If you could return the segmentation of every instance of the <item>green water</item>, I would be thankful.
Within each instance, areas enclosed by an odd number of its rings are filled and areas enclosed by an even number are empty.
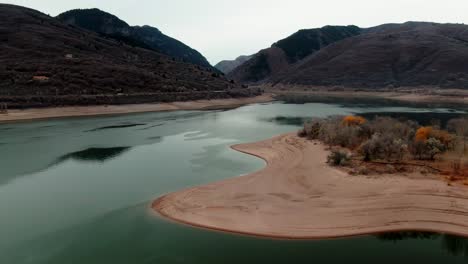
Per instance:
[[[387,263],[417,261],[428,263],[467,263],[464,252],[468,252],[468,243],[462,238],[446,236],[433,236],[429,238],[411,237],[385,239],[372,236],[322,241],[286,241],[262,239],[201,230],[168,222],[157,217],[149,209],[150,202],[160,195],[187,187],[248,173],[260,169],[265,165],[262,160],[230,150],[229,145],[262,140],[277,134],[296,130],[306,118],[340,114],[359,113],[411,115],[430,117],[457,116],[466,113],[458,109],[442,108],[414,108],[401,106],[341,105],[314,103],[297,105],[293,104],[272,103],[253,105],[227,111],[186,111],[91,118],[79,118],[0,125],[0,263],[12,264],[31,263],[63,264],[72,263],[241,263],[279,263],[292,262],[341,263],[345,262],[374,263]]]

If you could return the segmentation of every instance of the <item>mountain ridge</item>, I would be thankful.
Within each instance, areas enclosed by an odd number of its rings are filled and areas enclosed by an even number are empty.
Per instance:
[[[227,77],[242,83],[257,84],[317,86],[336,86],[362,88],[370,88],[412,86],[430,86],[446,88],[459,88],[468,89],[468,26],[463,24],[423,22],[410,21],[402,24],[394,23],[384,24],[369,28],[359,28],[355,26],[327,26],[317,29],[301,30],[286,38],[275,43],[269,48],[260,51],[250,60],[241,65],[231,72]],[[328,40],[327,34],[332,37]],[[310,37],[303,33],[309,33]]]
[[[298,31],[288,37],[274,43],[268,48],[262,50],[256,54],[247,62],[241,65],[228,74],[228,78],[234,79],[239,82],[248,83],[256,83],[261,82],[273,75],[285,70],[287,67],[312,54],[324,47],[345,38],[354,36],[360,34],[360,29],[355,26],[325,26],[321,28],[303,29]]]
[[[56,18],[66,23],[99,33],[118,40],[126,42],[126,43],[148,49],[152,49],[156,51],[186,62],[188,62],[208,68],[213,68],[207,60],[201,53],[178,40],[164,34],[157,28],[148,25],[138,26],[131,26],[127,23],[114,15],[96,8],[90,9],[75,9],[59,14]]]
[[[468,26],[461,24],[446,24],[414,22],[399,24],[388,24],[364,30],[366,33],[337,42],[270,78],[271,83],[316,86],[337,86],[362,88],[431,86],[445,88],[457,88],[468,89]]]

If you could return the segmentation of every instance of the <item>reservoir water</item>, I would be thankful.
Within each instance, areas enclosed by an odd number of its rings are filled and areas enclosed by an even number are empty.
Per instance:
[[[58,264],[73,263],[102,264],[133,263],[303,263],[307,262],[324,263],[389,263],[414,261],[427,263],[468,263],[468,239],[440,234],[407,233],[316,241],[288,241],[249,237],[198,229],[173,223],[160,218],[149,209],[152,200],[163,194],[184,188],[246,174],[260,169],[266,164],[260,159],[236,152],[228,147],[233,144],[253,142],[298,129],[307,118],[349,114],[406,116],[427,124],[433,117],[442,121],[467,114],[465,110],[455,107],[421,107],[384,104],[346,104],[322,103],[288,104],[277,102],[266,104],[257,104],[226,111],[186,111],[138,114],[106,117],[62,119],[0,125],[0,263],[10,264],[37,263]]]

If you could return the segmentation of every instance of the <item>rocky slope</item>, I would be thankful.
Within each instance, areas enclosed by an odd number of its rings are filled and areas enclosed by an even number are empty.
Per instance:
[[[240,82],[252,83],[261,82],[286,69],[293,64],[331,44],[350,37],[360,34],[361,29],[355,26],[327,26],[322,28],[301,30],[290,36],[273,44],[272,47],[265,49],[254,55],[252,59],[237,68],[228,74],[228,77]]]
[[[468,88],[468,26],[461,24],[444,24],[417,22],[408,22],[403,24],[386,24],[375,27],[363,29],[352,26],[345,27],[329,26],[320,29],[302,30],[285,39],[279,41],[270,48],[260,51],[250,60],[228,74],[228,78],[244,83],[269,83],[274,85],[327,86],[353,87],[357,88],[410,87],[419,86],[426,87],[457,88]]]
[[[468,26],[460,24],[445,24],[408,22],[404,24],[390,24],[364,30],[363,34],[337,42],[304,59],[285,70],[271,77],[270,81],[276,84],[315,85],[376,88],[381,87],[422,86],[429,86],[453,88],[468,88]]]
[[[111,104],[219,98],[246,96],[258,93],[232,83],[218,73],[200,66],[175,60],[172,58],[154,51],[128,45],[124,42],[102,36],[96,33],[69,25],[34,10],[12,5],[0,4],[0,102],[6,102],[11,107],[20,107],[64,105]]]
[[[252,56],[240,56],[234,60],[224,60],[215,65],[215,69],[216,68],[225,74],[227,74],[231,72],[236,68],[238,67],[252,58]]]
[[[75,9],[63,13],[57,16],[57,19],[69,24],[99,33],[126,43],[135,46],[152,49],[159,52],[183,61],[199,65],[205,67],[210,68],[211,66],[204,56],[197,51],[177,40],[165,35],[159,29],[149,26],[131,26],[117,17],[113,15],[98,9]]]

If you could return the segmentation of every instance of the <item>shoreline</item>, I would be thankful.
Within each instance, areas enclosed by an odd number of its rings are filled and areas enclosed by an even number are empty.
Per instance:
[[[374,99],[379,100],[392,100],[397,102],[420,103],[430,103],[453,104],[468,105],[468,90],[456,89],[415,88],[387,89],[375,91],[369,90],[347,88],[349,89],[334,89],[327,87],[310,87],[306,88],[300,87],[294,87],[278,88],[264,87],[260,86],[267,92],[277,95],[283,95],[310,96],[353,99],[365,99],[370,100]]]
[[[252,233],[248,232],[234,231],[227,229],[211,227],[204,225],[200,224],[196,224],[186,221],[175,219],[161,213],[153,208],[153,204],[159,202],[157,198],[149,207],[150,212],[154,217],[158,217],[165,221],[181,225],[188,227],[200,229],[207,231],[241,236],[262,239],[285,241],[312,241],[342,239],[353,238],[357,238],[369,236],[373,236],[391,233],[406,232],[424,232],[447,235],[451,235],[468,238],[468,236],[464,233],[447,232],[434,229],[402,229],[404,228],[384,230],[372,232],[367,232],[351,234],[333,236],[313,237],[298,237],[274,235],[270,235],[259,233]]]
[[[114,105],[102,106],[104,105],[92,106],[69,106],[61,107],[39,108],[33,108],[21,110],[17,109],[8,110],[8,114],[0,114],[0,124],[5,123],[21,122],[26,121],[54,119],[72,117],[88,117],[139,113],[190,110],[217,110],[232,109],[249,104],[260,103],[265,103],[275,101],[269,93],[254,97],[223,99],[189,101],[183,102],[162,103],[142,104]]]
[[[325,164],[327,152],[322,144],[297,138],[294,134],[285,134],[260,142],[231,146],[235,150],[261,158],[267,162],[266,167],[257,172],[165,195],[152,202],[151,208],[163,218],[183,224],[205,229],[251,236],[278,239],[307,240],[340,238],[400,231],[421,231],[442,233],[468,237],[468,196],[464,186],[449,186],[441,180],[429,179],[414,179],[403,176],[391,175],[382,175],[377,178],[362,176],[350,176],[343,172]]]
[[[250,104],[276,101],[275,96],[317,96],[320,103],[320,97],[325,97],[347,99],[384,100],[392,100],[396,102],[419,103],[432,103],[468,105],[468,90],[452,89],[436,89],[412,88],[392,90],[386,90],[374,91],[358,89],[351,89],[337,90],[327,87],[310,87],[306,89],[302,87],[271,88],[270,87],[258,86],[266,91],[263,95],[252,97],[224,99],[202,100],[186,101],[166,103],[155,103],[108,105],[82,106],[71,106],[17,109],[10,109],[7,114],[0,114],[0,124],[17,122],[52,119],[72,117],[87,117],[139,113],[190,110],[218,110],[231,109]]]

